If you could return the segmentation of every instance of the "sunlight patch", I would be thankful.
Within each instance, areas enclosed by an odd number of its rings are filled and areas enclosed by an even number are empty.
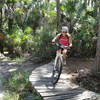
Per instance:
[[[8,63],[8,65],[13,65],[17,63],[15,62],[12,62]]]
[[[9,72],[13,72],[17,70],[17,68],[13,68],[8,70]]]
[[[2,100],[3,96],[4,96],[3,93],[0,93],[0,100]]]

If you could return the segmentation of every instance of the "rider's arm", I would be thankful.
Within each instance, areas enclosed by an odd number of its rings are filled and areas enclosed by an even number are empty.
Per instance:
[[[72,47],[72,38],[71,34],[67,33],[67,35],[69,38],[69,46]]]
[[[52,42],[54,42],[60,37],[61,33],[57,34],[52,40]]]

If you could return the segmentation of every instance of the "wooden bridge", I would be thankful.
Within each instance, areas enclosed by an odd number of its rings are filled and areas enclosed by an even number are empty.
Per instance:
[[[74,84],[69,80],[68,79],[68,75],[63,71],[61,75],[60,79],[54,88],[54,86],[52,86],[51,81],[51,73],[53,69],[53,65],[54,64],[50,63],[39,67],[34,70],[33,71],[30,76],[29,79],[32,85],[36,90],[43,98],[45,100],[100,100],[100,95],[99,95],[95,93],[84,89]]]

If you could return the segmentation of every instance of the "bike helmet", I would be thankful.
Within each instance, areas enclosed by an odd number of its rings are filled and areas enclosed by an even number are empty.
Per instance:
[[[69,32],[69,30],[67,26],[62,26],[62,27],[61,31],[64,32]]]

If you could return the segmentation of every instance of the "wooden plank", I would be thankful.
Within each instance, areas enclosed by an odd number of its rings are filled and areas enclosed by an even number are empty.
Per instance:
[[[50,89],[57,90],[61,89],[64,90],[62,89],[66,90],[70,88],[71,90],[71,87],[66,85],[59,84],[55,87],[51,86],[53,85],[49,85],[46,83],[44,84],[43,82],[42,85],[41,83],[36,83],[36,85],[34,85],[35,88],[40,90],[41,89],[42,90],[44,89],[49,90]],[[41,84],[40,86],[39,84],[40,84]]]
[[[38,88],[37,91],[41,93],[46,92],[64,92],[73,90],[74,91],[76,90],[76,91],[81,91],[81,89],[78,88],[75,88],[75,90],[74,89],[70,88],[50,88],[52,89],[44,88]],[[78,89],[80,90],[78,90],[76,89]],[[82,90],[82,91],[83,91],[84,90]]]
[[[63,99],[64,98],[60,99],[56,99],[54,98],[55,99],[51,98],[45,98],[42,100],[83,100],[81,99],[77,96],[76,97]],[[87,99],[82,99],[85,100],[89,100]],[[91,98],[90,100],[92,100]]]
[[[78,92],[82,92],[83,89],[79,88],[75,88],[73,89],[67,86],[67,84],[58,83],[54,88],[51,84],[51,87],[50,85],[48,86],[45,84],[43,82],[42,86],[41,83],[37,83],[39,84],[37,85],[38,84],[34,85],[34,87],[37,91],[38,92],[39,92],[41,96],[45,97],[46,96],[50,96],[57,95],[66,94],[70,92],[71,93],[72,91],[72,93],[77,91]]]
[[[68,81],[64,82],[60,82],[60,81],[57,83],[55,87],[53,87],[52,82],[51,84],[51,80],[44,80],[46,81],[41,80],[35,81],[35,80],[31,82],[34,87],[37,88],[38,87],[39,88],[40,86],[41,90],[43,87],[43,90],[45,86],[46,89],[50,89],[48,88],[50,87],[57,89],[58,88],[59,89],[63,88],[61,89],[73,88],[77,88],[78,86],[77,85],[73,86],[70,85],[72,84]]]
[[[68,90],[64,91],[58,90],[60,91],[55,91],[43,92],[38,92],[42,95],[40,96],[47,97],[56,96],[69,95],[67,96],[71,95],[75,95],[76,97],[77,94],[81,94],[84,90],[82,92],[82,88],[81,90],[76,90],[78,89],[74,90]]]
[[[64,95],[58,95],[60,96],[56,95],[58,96],[52,96],[44,97],[44,100],[96,100],[100,100],[100,95],[90,91],[84,89],[84,91],[80,91],[78,94],[77,90],[75,93],[74,91],[72,95],[72,91],[71,93],[68,93]],[[93,98],[94,98],[95,99],[93,99]]]
[[[70,94],[71,93],[64,95],[58,95],[60,96],[56,95],[58,96],[45,97],[44,96],[44,100],[60,100],[71,99],[75,97],[78,97],[79,94],[78,93]]]

